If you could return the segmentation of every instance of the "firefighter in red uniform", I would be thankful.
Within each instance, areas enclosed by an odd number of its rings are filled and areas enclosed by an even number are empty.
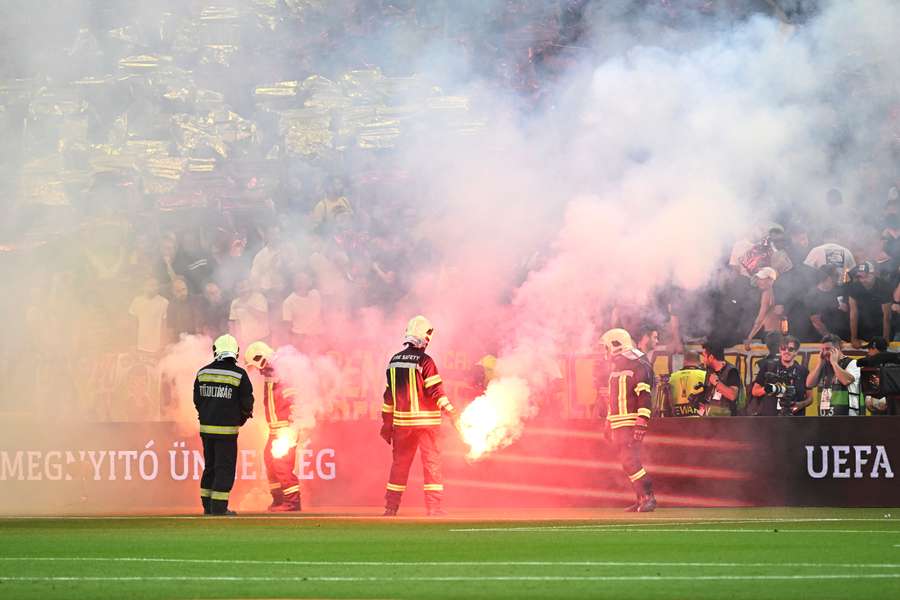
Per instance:
[[[291,411],[296,389],[285,386],[277,376],[273,350],[264,342],[258,341],[249,345],[244,355],[247,368],[254,367],[258,368],[264,379],[264,390],[263,395],[266,419],[269,429],[269,435],[264,451],[264,457],[270,492],[273,499],[268,512],[292,512],[301,510],[301,502],[299,482],[295,471],[296,459],[296,433],[291,427]],[[291,446],[283,456],[273,456],[273,443],[281,437],[286,438]]]
[[[442,381],[434,361],[425,351],[433,333],[433,327],[425,317],[417,316],[409,321],[406,331],[404,348],[391,358],[386,372],[387,382],[382,410],[383,423],[380,434],[386,442],[393,445],[393,459],[387,486],[385,516],[396,516],[402,495],[405,490],[410,468],[418,447],[424,472],[424,489],[426,509],[429,516],[443,516],[441,505],[443,488],[438,437],[442,420],[442,410],[457,421],[458,417],[443,390]]]
[[[652,490],[651,480],[641,462],[641,445],[650,422],[654,378],[652,366],[643,353],[635,348],[630,335],[623,329],[611,329],[600,337],[611,363],[609,377],[609,404],[607,412],[607,423],[623,469],[631,482],[637,496],[637,502],[625,509],[630,512],[650,512],[655,510],[657,503]]]

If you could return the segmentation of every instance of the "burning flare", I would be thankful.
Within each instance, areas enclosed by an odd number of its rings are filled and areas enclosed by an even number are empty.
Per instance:
[[[283,458],[291,449],[297,445],[297,434],[292,428],[284,428],[277,431],[276,438],[272,441],[271,450],[272,456],[275,458]]]
[[[470,461],[479,460],[489,453],[508,446],[521,435],[524,425],[524,419],[531,414],[528,402],[529,390],[527,382],[517,377],[508,377],[490,382],[485,393],[478,397],[463,410],[459,422],[459,430],[463,440],[470,448],[465,457]]]

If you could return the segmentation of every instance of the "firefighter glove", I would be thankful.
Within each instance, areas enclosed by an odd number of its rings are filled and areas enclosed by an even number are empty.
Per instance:
[[[642,441],[645,435],[649,425],[649,419],[640,415],[637,419],[633,429],[633,439],[636,441]]]
[[[390,445],[392,443],[393,429],[392,425],[388,423],[384,423],[381,428],[380,432],[380,436]]]

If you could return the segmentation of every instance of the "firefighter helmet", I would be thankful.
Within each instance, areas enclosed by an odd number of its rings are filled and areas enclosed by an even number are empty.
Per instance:
[[[239,351],[238,341],[231,334],[225,334],[220,336],[214,341],[213,348],[214,358],[219,361],[223,358],[237,358]]]
[[[262,341],[257,341],[250,344],[244,352],[245,367],[255,366],[259,369],[264,369],[274,354],[274,350],[269,345]]]
[[[405,335],[405,340],[417,347],[424,348],[430,342],[433,331],[433,327],[428,319],[421,315],[417,315],[408,322]]]
[[[616,328],[607,331],[601,337],[601,342],[606,348],[610,356],[616,356],[632,350],[634,346],[631,336],[626,330],[620,328]]]

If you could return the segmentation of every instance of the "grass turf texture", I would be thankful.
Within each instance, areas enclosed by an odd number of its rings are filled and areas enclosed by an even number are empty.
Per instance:
[[[786,598],[900,598],[900,509],[664,509],[649,515],[626,516],[617,511],[577,511],[573,520],[480,520],[473,515],[441,520],[321,517],[153,518],[0,519],[0,599],[124,598],[606,598],[625,599]]]

